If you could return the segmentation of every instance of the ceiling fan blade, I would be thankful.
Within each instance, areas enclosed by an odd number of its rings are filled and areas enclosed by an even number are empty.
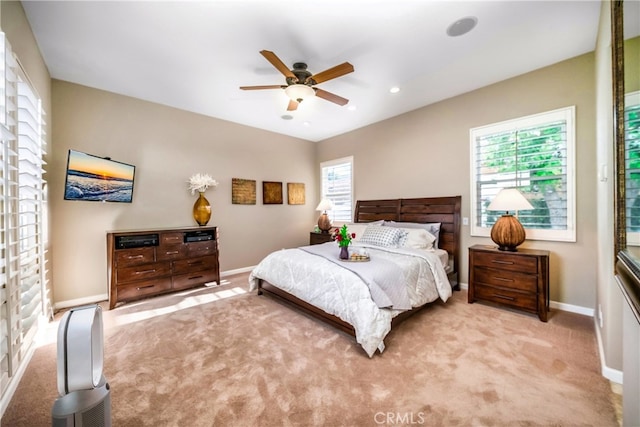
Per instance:
[[[354,71],[353,65],[348,62],[343,63],[331,68],[314,75],[310,76],[307,80],[312,80],[317,84],[336,78]]]
[[[292,72],[273,52],[267,50],[263,50],[259,52],[277,69],[286,77],[296,79],[296,76]]]
[[[345,105],[350,101],[347,99],[339,96],[327,91],[318,88],[314,88],[317,97],[321,98],[334,103],[343,106]]]
[[[293,111],[297,110],[297,108],[299,104],[298,102],[294,100],[290,100],[287,109],[287,111]]]
[[[240,89],[243,90],[253,90],[272,89],[279,89],[286,88],[286,86],[280,85],[264,85],[260,86],[241,86]]]

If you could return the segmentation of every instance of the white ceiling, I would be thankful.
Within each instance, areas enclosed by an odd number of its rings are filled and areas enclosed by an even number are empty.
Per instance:
[[[52,78],[85,85],[311,141],[323,140],[423,106],[595,50],[600,1],[493,1],[361,0],[212,0],[203,2],[183,1],[104,2],[82,1],[23,1],[23,6]],[[285,85],[285,78],[258,51],[271,50],[290,68],[294,62],[305,62],[313,74],[348,60],[356,71],[317,86],[350,100],[344,108],[319,98],[305,100],[293,114],[286,111],[288,100],[283,90],[241,91],[239,85]],[[468,16],[477,17],[478,25],[467,35],[448,37],[445,30],[451,23]],[[388,90],[395,85],[402,90],[394,95]],[[292,114],[293,120],[283,120],[284,114]]]

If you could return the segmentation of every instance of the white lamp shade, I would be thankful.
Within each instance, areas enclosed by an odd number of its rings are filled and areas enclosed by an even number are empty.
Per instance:
[[[316,208],[317,211],[322,211],[331,210],[335,207],[332,201],[328,199],[322,199]]]
[[[506,188],[500,190],[496,196],[487,208],[487,210],[496,211],[509,211],[530,210],[534,209],[533,207],[520,191],[514,188]]]
[[[315,91],[312,87],[302,84],[294,84],[285,88],[285,92],[290,99],[294,100],[299,102],[307,98],[315,96]]]

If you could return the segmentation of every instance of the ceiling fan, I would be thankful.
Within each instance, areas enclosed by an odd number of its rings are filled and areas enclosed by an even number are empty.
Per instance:
[[[272,52],[267,50],[263,50],[259,52],[279,71],[286,77],[286,85],[241,86],[240,90],[284,89],[287,95],[290,99],[287,109],[289,111],[296,110],[301,101],[314,95],[318,97],[342,106],[347,104],[349,100],[314,86],[320,83],[345,75],[354,71],[353,65],[348,62],[343,63],[316,74],[311,74],[307,69],[307,63],[298,62],[293,64],[293,69],[289,70],[285,64]]]

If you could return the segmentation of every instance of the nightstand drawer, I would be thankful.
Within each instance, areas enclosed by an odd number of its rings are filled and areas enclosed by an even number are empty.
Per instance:
[[[474,265],[486,267],[506,270],[523,273],[536,274],[538,269],[538,261],[536,257],[532,256],[525,256],[513,254],[506,252],[497,253],[477,251],[474,257]]]
[[[325,243],[333,241],[332,236],[330,233],[324,233],[310,232],[310,245],[313,245]]]
[[[495,269],[475,268],[474,279],[478,284],[489,285],[532,293],[536,294],[537,288],[537,276],[518,272],[508,272]]]
[[[495,302],[500,304],[509,305],[515,307],[533,311],[537,311],[537,301],[536,294],[524,293],[501,288],[494,288],[494,287],[476,284],[474,289],[476,297],[482,300]]]

